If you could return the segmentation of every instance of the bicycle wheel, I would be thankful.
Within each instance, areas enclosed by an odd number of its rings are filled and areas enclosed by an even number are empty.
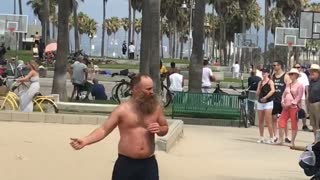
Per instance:
[[[160,94],[161,101],[160,101],[163,106],[164,107],[168,107],[172,100],[172,94],[168,88],[166,87],[168,86],[162,85],[162,86]]]
[[[118,100],[116,96],[117,96],[116,91],[116,90],[119,85],[119,83],[118,83],[114,86],[113,87],[111,93],[111,99],[118,102]]]
[[[251,125],[247,116],[246,107],[245,109],[245,104],[241,104],[240,108],[240,112],[241,120],[244,125],[245,128],[247,128],[251,126]]]
[[[126,100],[131,97],[131,94],[130,83],[126,82],[122,82],[117,86],[116,91],[116,99],[119,105],[124,100]]]
[[[15,110],[13,102],[10,102],[12,101],[4,98],[1,98],[0,102],[1,104],[0,110],[3,111],[11,111]]]
[[[58,113],[59,111],[55,103],[47,99],[38,99],[40,100],[35,100],[34,103],[34,112],[38,112],[40,111],[41,113],[41,110],[45,113]],[[40,106],[41,108],[40,110]]]

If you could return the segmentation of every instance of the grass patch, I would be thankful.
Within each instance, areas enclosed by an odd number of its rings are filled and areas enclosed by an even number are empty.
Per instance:
[[[239,79],[229,78],[223,78],[225,79],[221,82],[228,82],[239,83],[243,82]],[[244,80],[244,83],[247,83],[247,80]]]
[[[33,59],[33,55],[31,50],[19,50],[17,51],[18,59],[19,60],[23,60],[24,62],[29,61]],[[7,60],[8,58],[8,60],[12,58],[10,57],[15,57],[16,55],[16,51],[14,50],[10,50],[9,52],[8,50],[5,56]]]

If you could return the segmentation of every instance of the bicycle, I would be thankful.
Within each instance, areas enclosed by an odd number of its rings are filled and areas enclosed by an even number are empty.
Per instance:
[[[240,96],[239,94],[238,98],[240,102],[240,121],[242,121],[244,125],[245,128],[248,128],[255,123],[253,121],[251,118],[248,118],[247,105],[248,94],[248,90],[251,88],[249,87],[246,89],[241,90],[243,91],[238,91],[237,89],[232,86],[230,86],[230,89],[232,89],[240,93]]]
[[[130,86],[130,82],[124,79],[120,80],[122,81],[118,81],[119,83],[115,85],[115,86],[113,89],[115,88],[115,94],[114,92],[112,96],[114,96],[117,102],[118,103],[120,104],[122,100],[126,99],[132,95]],[[161,102],[164,107],[168,107],[172,100],[172,94],[168,88],[168,87],[164,85],[163,81],[161,81],[161,90],[160,92]],[[130,74],[126,76],[131,80],[135,75],[136,74]]]
[[[49,113],[58,113],[59,111],[57,105],[54,101],[54,98],[51,96],[42,96],[41,93],[36,93],[33,99],[32,99],[35,113],[36,112]],[[3,101],[0,107],[0,110],[4,110],[15,111],[19,110],[19,98],[16,93],[12,92],[14,91],[9,91],[5,96],[0,96],[0,100],[4,100]],[[23,84],[23,86],[27,87],[27,85],[26,85],[22,83],[17,84],[15,80],[11,90],[14,89],[20,89],[15,86],[20,86]]]

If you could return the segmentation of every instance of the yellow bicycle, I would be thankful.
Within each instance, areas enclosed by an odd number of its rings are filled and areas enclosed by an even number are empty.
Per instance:
[[[59,110],[58,109],[57,105],[54,101],[54,98],[51,96],[42,96],[41,93],[37,93],[33,98],[34,112],[53,113],[58,113]],[[2,100],[1,108],[0,106],[0,110],[11,111],[15,111],[19,110],[19,98],[14,92],[10,91],[4,96],[0,96],[0,103]]]

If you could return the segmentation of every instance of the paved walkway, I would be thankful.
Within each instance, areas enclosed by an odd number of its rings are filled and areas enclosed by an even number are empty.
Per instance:
[[[298,159],[301,152],[291,150],[287,147],[282,147],[255,143],[258,132],[257,128],[232,128],[197,126],[185,126],[185,137],[168,153],[158,151],[156,154],[159,164],[161,180],[303,180],[308,179],[303,173],[298,164]],[[117,155],[116,147],[119,138],[117,131],[113,132],[110,136],[103,141],[97,144],[78,152],[73,151],[69,146],[69,137],[82,137],[96,127],[89,125],[65,125],[55,124],[0,122],[0,177],[4,180],[44,180],[70,179],[85,180],[91,179],[98,180],[111,179],[111,171]],[[313,133],[299,132],[297,145],[304,145],[310,142]]]

